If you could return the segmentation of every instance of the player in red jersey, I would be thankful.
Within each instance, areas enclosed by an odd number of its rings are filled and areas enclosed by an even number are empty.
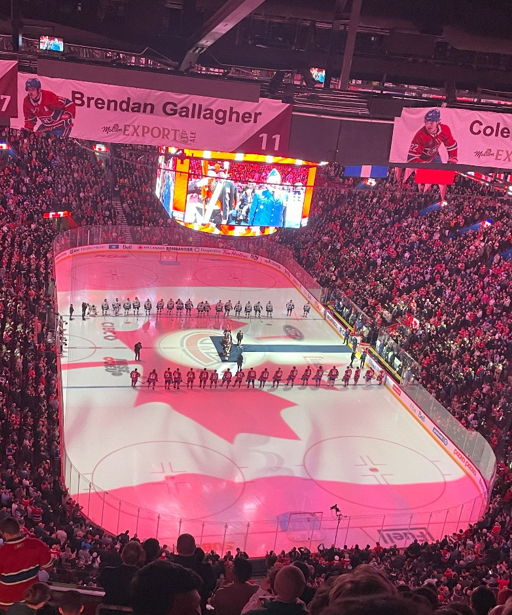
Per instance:
[[[441,114],[439,109],[430,109],[426,114],[424,119],[425,124],[415,135],[411,143],[408,154],[408,162],[435,163],[442,163],[439,153],[440,146],[444,145],[448,154],[448,163],[456,164],[458,161],[458,145],[451,132],[450,128],[445,124],[441,124]]]
[[[234,388],[238,383],[238,388],[242,387],[241,386],[242,381],[245,376],[245,374],[241,367],[236,373],[235,376],[235,381],[233,385]]]
[[[327,386],[331,388],[333,388],[336,380],[338,378],[339,374],[338,370],[334,365],[330,370],[328,374],[328,381]]]
[[[382,385],[384,381],[385,377],[385,371],[383,370],[381,370],[377,376],[377,381],[379,385]]]
[[[264,368],[264,369],[260,375],[259,381],[260,383],[260,388],[265,388],[265,385],[269,377],[269,372],[267,368]]]
[[[226,388],[229,388],[231,380],[232,380],[232,373],[229,367],[223,374],[221,385],[221,389],[223,386],[225,382],[226,384]]]
[[[193,387],[194,382],[196,374],[195,373],[192,367],[190,369],[187,374],[187,389],[188,389],[190,385],[190,389],[194,388]]]
[[[169,366],[166,371],[164,373],[164,389],[166,390],[170,390],[170,388],[172,380],[172,372]]]
[[[365,381],[365,386],[367,386],[371,385],[371,380],[372,380],[374,376],[374,372],[372,368],[368,368],[366,372],[364,377]]]
[[[301,378],[304,387],[308,385],[310,376],[311,376],[312,370],[310,366],[307,366]]]
[[[206,385],[206,383],[208,379],[208,372],[206,369],[202,369],[200,373],[199,378],[200,385],[199,386],[204,389]]]
[[[360,378],[361,370],[359,367],[355,369],[355,370],[353,378],[354,382],[354,386],[357,385],[358,382]]]
[[[130,374],[131,379],[132,387],[136,387],[139,376],[140,378],[140,374],[138,371],[136,367]]]
[[[256,376],[256,371],[254,368],[250,368],[248,372],[247,383],[247,387],[248,389],[252,383],[252,388],[254,389],[255,382]]]
[[[158,381],[158,375],[157,377],[156,369],[152,369],[154,370],[149,374],[147,381],[148,385],[148,389],[152,384],[154,390],[156,384]]]
[[[179,368],[177,368],[173,373],[173,385],[174,389],[180,389],[180,385],[182,381],[182,376]]]
[[[350,378],[352,373],[352,369],[348,368],[347,368],[344,373],[343,378],[343,386],[346,387],[348,386]]]
[[[323,367],[319,366],[317,369],[314,378],[316,388],[320,387],[324,371]]]
[[[76,112],[76,106],[71,100],[57,95],[53,92],[42,89],[40,80],[36,78],[28,78],[25,84],[25,88],[27,94],[23,101],[24,125],[25,129],[32,131],[44,132],[58,136],[69,136],[73,126],[73,122]],[[39,119],[40,124],[35,128]]]
[[[211,373],[210,378],[210,388],[212,388],[213,384],[217,389],[218,379],[218,374],[216,370],[215,370]]]
[[[294,365],[293,367],[289,374],[287,378],[287,386],[291,386],[293,389],[295,379],[298,375],[298,371]]]
[[[281,380],[282,378],[283,373],[281,368],[278,368],[275,372],[273,377],[273,381],[272,388],[278,388]]]

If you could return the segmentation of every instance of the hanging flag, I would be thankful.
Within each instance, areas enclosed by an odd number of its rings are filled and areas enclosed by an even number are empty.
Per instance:
[[[415,175],[415,183],[420,184],[434,184],[451,185],[454,183],[455,175],[455,171],[438,170],[423,168],[417,168]]]
[[[353,177],[376,178],[386,178],[388,175],[388,167],[382,166],[363,165],[359,166],[346,166],[344,172],[345,177]]]

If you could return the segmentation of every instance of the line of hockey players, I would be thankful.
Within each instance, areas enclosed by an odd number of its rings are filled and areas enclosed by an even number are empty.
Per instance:
[[[239,300],[234,306],[231,300],[224,303],[220,300],[212,306],[216,318],[223,315],[228,318],[233,310],[235,318],[241,317],[243,311],[245,318],[251,318],[253,313],[255,318],[261,318],[264,311],[267,318],[272,319],[274,308],[270,300],[264,307],[259,301],[253,305],[248,301],[243,305]],[[156,315],[163,315],[165,309],[167,316],[173,316],[175,309],[177,317],[191,317],[194,306],[197,312],[197,317],[209,317],[212,307],[208,301],[200,301],[195,307],[190,298],[184,302],[178,298],[175,303],[171,298],[166,304],[162,298],[156,304]],[[145,316],[151,315],[153,308],[153,304],[149,298],[142,304],[137,296],[132,302],[128,297],[121,303],[117,297],[111,307],[106,297],[100,306],[103,317],[107,315],[112,307],[113,316],[119,316],[122,309],[125,316],[129,316],[133,310],[133,315],[138,316],[143,308]],[[286,315],[291,317],[296,306],[291,299],[286,305]],[[93,304],[88,305],[88,316],[97,316],[97,307]],[[311,306],[308,301],[303,307],[303,318],[309,317]]]
[[[184,376],[178,367],[174,371],[169,368],[163,374],[165,390],[180,389],[182,382],[186,381],[186,388],[193,389],[197,374],[199,387],[205,389],[209,382],[209,388],[226,387],[227,390],[230,386],[240,388],[245,381],[246,389],[255,388],[255,382],[259,381],[259,388],[264,389],[268,381],[272,381],[272,388],[278,388],[282,382],[286,382],[286,386],[293,388],[298,376],[298,370],[294,365],[285,379],[282,368],[278,367],[274,372],[271,380],[268,368],[263,368],[258,378],[255,368],[250,368],[246,372],[240,367],[234,374],[229,367],[220,377],[216,369],[210,372],[206,369],[198,370],[198,374],[192,367]],[[327,372],[327,388],[333,388],[340,375],[338,369],[334,366],[328,371],[321,366],[317,367],[314,372],[312,366],[307,366],[301,376],[302,386],[307,387],[311,378],[315,388],[319,388],[325,373]],[[357,385],[361,377],[362,369],[358,367],[354,371],[349,367],[345,371],[341,379],[344,388],[349,387],[351,379],[353,386]],[[371,386],[373,379],[379,386],[384,383],[385,374],[384,369],[377,373],[369,367],[364,374],[363,378],[365,386]],[[146,384],[154,389],[159,380],[157,372],[153,368],[146,380]],[[132,387],[136,387],[141,374],[136,367],[130,374]]]

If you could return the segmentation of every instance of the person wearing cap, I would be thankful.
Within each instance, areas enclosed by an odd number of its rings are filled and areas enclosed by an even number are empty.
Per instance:
[[[272,599],[261,598],[262,607],[246,612],[246,615],[301,615],[307,613],[306,605],[299,599],[306,586],[306,582],[303,572],[297,566],[289,565],[280,569],[275,578],[274,584],[275,598]]]

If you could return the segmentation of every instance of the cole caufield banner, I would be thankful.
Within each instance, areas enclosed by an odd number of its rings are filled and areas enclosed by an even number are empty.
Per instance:
[[[403,110],[401,117],[395,118],[390,157],[390,163],[409,163],[413,166],[427,165],[454,164],[508,169],[512,169],[512,115],[499,113],[443,108],[409,108]]]
[[[18,81],[18,118],[11,121],[11,127],[102,142],[108,142],[174,146],[178,148],[235,152],[247,152],[281,156],[287,154],[291,122],[292,106],[278,101],[263,99],[256,103],[102,84],[20,74]]]

